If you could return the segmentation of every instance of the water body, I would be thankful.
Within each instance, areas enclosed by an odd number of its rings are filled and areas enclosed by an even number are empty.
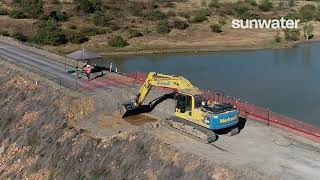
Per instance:
[[[219,90],[223,92],[227,95],[238,97],[249,102],[272,110],[279,113],[290,116],[314,125],[320,126],[320,60],[320,43],[311,43],[309,44],[300,44],[294,48],[286,49],[253,50],[245,51],[229,51],[205,53],[164,54],[156,55],[142,55],[114,58],[98,63],[103,64],[108,64],[111,60],[115,66],[117,66],[121,72],[130,72],[141,71],[146,73],[152,71],[168,74],[175,74],[184,76],[196,85],[202,88]]]

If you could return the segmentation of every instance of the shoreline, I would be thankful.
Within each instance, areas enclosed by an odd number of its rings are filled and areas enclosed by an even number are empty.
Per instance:
[[[311,43],[320,42],[320,38],[315,38],[307,41],[306,40],[302,40],[291,42],[284,42],[277,44],[268,43],[245,46],[240,47],[240,45],[220,47],[214,46],[184,46],[173,48],[165,48],[155,47],[153,51],[152,48],[148,49],[139,51],[139,50],[133,51],[135,50],[131,50],[126,51],[126,49],[122,49],[124,51],[119,51],[121,49],[117,49],[114,51],[106,52],[106,49],[96,48],[89,46],[83,46],[103,56],[119,57],[124,56],[150,55],[168,54],[179,54],[186,53],[184,54],[205,53],[223,52],[236,51],[249,51],[275,49],[293,48],[301,44],[307,43]],[[24,43],[17,40],[9,37],[5,37],[0,35],[0,40],[5,40],[6,43],[15,44],[13,45],[21,44],[38,49],[49,52],[50,54],[54,54],[65,58],[66,52],[64,53],[59,50],[58,51],[59,47],[54,50],[46,47],[28,43]],[[9,39],[12,43],[8,42]]]
[[[190,46],[172,47],[174,48],[166,47],[161,47],[161,45],[157,47],[151,47],[144,50],[138,50],[122,49],[120,48],[113,51],[109,51],[106,49],[101,48],[97,48],[89,46],[85,47],[103,56],[110,56],[114,57],[129,56],[146,55],[173,54],[181,54],[186,53],[184,54],[205,53],[223,52],[236,51],[248,51],[261,50],[276,49],[293,48],[301,44],[308,43],[320,42],[320,38],[316,38],[307,41],[305,40],[301,40],[293,42],[284,42],[277,44],[271,42],[263,44],[259,44],[246,46],[242,46],[238,45],[232,46],[218,47],[214,45],[208,46]],[[45,50],[49,50],[45,48],[39,47]],[[60,53],[58,53],[64,55],[68,53]],[[52,51],[56,54],[57,52]]]

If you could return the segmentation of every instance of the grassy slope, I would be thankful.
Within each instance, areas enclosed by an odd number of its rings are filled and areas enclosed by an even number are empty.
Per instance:
[[[91,37],[89,41],[83,44],[75,44],[69,43],[58,47],[50,46],[44,46],[44,48],[55,52],[66,53],[76,50],[84,46],[99,52],[103,52],[104,54],[141,53],[181,52],[188,51],[214,51],[240,49],[272,48],[285,47],[291,46],[293,43],[282,42],[277,44],[274,39],[277,30],[255,29],[231,29],[231,22],[234,17],[226,16],[226,24],[223,28],[223,33],[220,34],[211,32],[210,25],[218,22],[220,18],[214,10],[208,20],[201,23],[192,24],[185,30],[178,30],[174,29],[168,34],[160,34],[155,31],[156,22],[144,20],[133,16],[125,12],[124,17],[119,17],[114,20],[122,29],[111,32],[109,27],[104,27],[109,33]],[[31,34],[34,29],[34,20],[15,20],[4,16],[0,16],[0,20],[1,24],[5,24],[4,29],[21,31],[22,29],[25,34]],[[176,12],[185,12],[190,13],[204,7],[201,5],[202,0],[189,0],[183,1],[175,2],[175,6],[171,8],[162,6],[158,7],[160,11],[166,12],[172,10]],[[76,25],[77,27],[88,26],[95,26],[88,16],[73,16],[69,21],[62,23],[62,27],[67,28],[71,25]],[[121,35],[127,39],[130,45],[123,48],[113,48],[107,45],[109,40],[113,35]],[[130,38],[128,32],[128,27],[137,29],[145,35],[141,37]],[[314,33],[316,41],[320,35],[320,22],[313,22],[315,27]],[[58,6],[65,10],[72,12],[72,6],[69,4],[62,4]],[[305,4],[314,2],[299,1],[295,7],[297,9]],[[49,11],[50,9],[54,9],[55,5],[46,4],[45,11]],[[275,12],[265,13],[265,16],[272,16],[283,12]],[[235,2],[234,0],[229,0],[222,3]],[[276,8],[278,1],[273,1]],[[122,5],[116,5],[115,7]]]

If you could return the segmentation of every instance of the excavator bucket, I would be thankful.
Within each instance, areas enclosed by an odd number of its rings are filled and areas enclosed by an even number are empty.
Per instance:
[[[131,102],[127,102],[129,103],[124,103],[123,106],[122,111],[121,109],[122,114],[122,118],[123,118],[133,115],[137,115],[142,113],[146,113],[151,111],[151,106],[149,105],[142,105],[137,107]]]
[[[127,102],[123,104],[122,105],[120,112],[122,116],[122,118],[126,117],[130,115],[133,110],[134,112],[135,107],[133,102]]]

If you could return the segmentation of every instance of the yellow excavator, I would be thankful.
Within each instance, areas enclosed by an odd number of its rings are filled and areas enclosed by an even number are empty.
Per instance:
[[[167,124],[174,128],[203,140],[207,143],[214,142],[217,138],[214,130],[230,128],[231,135],[235,135],[240,131],[237,125],[239,121],[239,111],[232,105],[228,104],[206,101],[204,97],[202,96],[201,91],[186,79],[180,76],[160,74],[154,72],[150,72],[136,97],[133,102],[123,104],[126,110],[125,116],[132,114],[132,112],[139,110],[152,87],[163,87],[176,90],[173,97],[176,101],[175,113],[173,117],[165,120]]]

